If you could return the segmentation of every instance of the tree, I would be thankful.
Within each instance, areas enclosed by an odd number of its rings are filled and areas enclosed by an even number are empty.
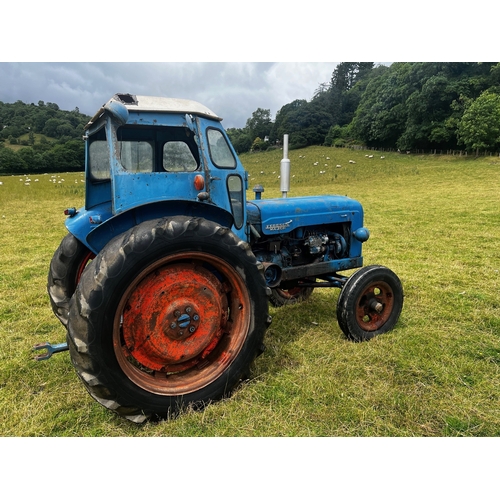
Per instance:
[[[63,127],[64,129],[64,125],[68,123],[57,118],[51,118],[47,120],[43,129],[43,133],[48,136],[53,138],[57,138],[60,137],[59,127]]]
[[[271,135],[271,141],[281,140],[284,134],[288,134],[291,148],[305,147],[309,145],[316,145],[323,144],[329,129],[332,123],[332,116],[325,110],[318,99],[308,102],[305,100],[296,100],[284,106],[278,111]]]
[[[494,149],[500,147],[500,95],[489,91],[485,91],[476,99],[469,106],[464,113],[458,127],[457,134],[459,143],[464,145],[469,149],[475,149],[477,155],[480,149]]]
[[[28,171],[28,167],[22,158],[17,155],[12,149],[6,147],[0,149],[0,173],[4,174],[23,173]]]
[[[259,108],[253,112],[251,117],[247,120],[245,129],[247,129],[252,142],[258,137],[263,138],[270,135],[272,124],[270,109],[265,109]]]
[[[333,71],[327,95],[327,99],[324,105],[324,110],[328,112],[332,115],[332,125],[345,125],[351,122],[357,107],[361,99],[361,95],[365,88],[373,69],[374,63],[370,62],[365,63],[361,62],[341,62]],[[317,93],[314,98],[323,96]],[[363,80],[366,83],[362,84]]]
[[[247,129],[228,128],[226,131],[233,146],[237,153],[240,154],[246,152],[250,150],[252,145],[252,141]]]
[[[408,76],[412,66],[407,63],[394,63],[388,71],[384,71],[370,80],[363,95],[352,122],[353,130],[357,138],[371,146],[393,147],[405,129],[407,119],[406,100],[411,93],[411,85]]]
[[[29,173],[42,172],[45,167],[42,156],[34,151],[31,147],[26,147],[19,150],[16,154],[18,159],[21,159],[23,164],[25,164]]]

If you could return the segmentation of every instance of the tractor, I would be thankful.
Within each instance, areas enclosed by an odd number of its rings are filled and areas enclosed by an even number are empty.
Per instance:
[[[264,349],[264,335],[271,322],[268,306],[280,307],[306,300],[316,287],[336,287],[341,290],[337,302],[337,322],[348,339],[362,342],[394,328],[403,306],[403,288],[397,275],[386,267],[375,265],[363,267],[362,244],[369,239],[369,230],[363,226],[362,204],[344,195],[289,197],[290,171],[287,135],[283,139],[283,158],[280,165],[282,198],[265,199],[262,186],[255,186],[253,199],[247,199],[248,176],[221,123],[222,119],[204,105],[190,100],[117,93],[97,111],[85,128],[85,207],[65,209],[67,232],[51,260],[47,287],[52,309],[66,330],[66,344],[38,344],[34,350],[48,350],[37,359],[47,359],[55,352],[69,350],[73,366],[89,394],[103,406],[136,423],[173,418],[185,407],[197,409],[229,395],[243,378],[248,377],[252,362]],[[358,269],[348,277],[341,272]]]

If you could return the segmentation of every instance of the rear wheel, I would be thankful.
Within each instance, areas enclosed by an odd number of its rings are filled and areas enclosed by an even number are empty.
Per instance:
[[[403,289],[400,281],[396,274],[386,267],[373,265],[362,268],[350,277],[342,289],[338,299],[337,308],[337,318],[340,327],[348,338],[355,341],[369,340],[375,336],[390,331],[395,325],[400,315],[403,304]]]
[[[69,310],[69,303],[72,296],[80,279],[84,269],[96,255],[70,233],[64,237],[52,258],[49,269],[47,289],[52,309],[54,313],[64,326],[67,326]]]
[[[248,246],[227,229],[207,220],[184,217],[144,222],[110,242],[90,265],[88,271],[84,274],[72,301],[68,326],[68,342],[73,363],[88,392],[100,403],[132,421],[141,422],[149,418],[166,418],[177,413],[182,407],[190,405],[196,408],[228,395],[242,377],[246,375],[255,356],[261,351],[264,332],[270,321],[263,270]]]

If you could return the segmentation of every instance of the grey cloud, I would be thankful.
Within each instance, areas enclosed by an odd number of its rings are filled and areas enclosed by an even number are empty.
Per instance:
[[[0,101],[13,102],[20,100],[27,103],[42,101],[57,103],[62,109],[71,110],[78,107],[82,113],[91,115],[116,92],[127,92],[141,95],[160,95],[197,100],[210,108],[223,118],[225,127],[243,127],[250,116],[258,107],[271,110],[273,116],[284,105],[296,99],[311,99],[316,88],[322,83],[328,82],[337,63],[253,63],[249,62],[155,63],[140,62],[136,63],[75,62],[33,63],[0,63]]]

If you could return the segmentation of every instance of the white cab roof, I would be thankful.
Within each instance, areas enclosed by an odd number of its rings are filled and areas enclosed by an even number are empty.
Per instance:
[[[135,95],[127,94],[116,94],[112,99],[122,103],[131,111],[151,111],[171,113],[188,113],[203,116],[220,121],[223,120],[204,105],[192,100],[173,98]]]

